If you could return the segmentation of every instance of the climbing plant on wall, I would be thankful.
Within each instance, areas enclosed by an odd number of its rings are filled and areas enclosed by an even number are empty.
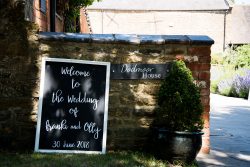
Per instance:
[[[79,32],[80,30],[80,25],[79,21],[80,15],[80,9],[84,7],[86,7],[90,5],[95,1],[100,1],[98,0],[59,0],[57,6],[57,8],[62,9],[64,17],[64,31],[67,32]]]

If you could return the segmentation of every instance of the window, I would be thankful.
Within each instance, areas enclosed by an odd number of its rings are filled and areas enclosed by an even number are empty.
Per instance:
[[[46,13],[46,0],[40,0],[40,10],[44,13]]]

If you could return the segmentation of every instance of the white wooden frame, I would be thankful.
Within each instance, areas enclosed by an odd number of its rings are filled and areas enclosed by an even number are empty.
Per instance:
[[[110,62],[87,61],[85,60],[68,59],[54,58],[43,58],[42,61],[41,79],[40,84],[39,103],[38,114],[36,132],[35,144],[35,148],[34,150],[35,152],[48,153],[77,153],[96,154],[105,154],[106,152],[106,148],[107,130],[108,110],[109,93],[110,77]],[[106,66],[106,79],[105,98],[105,105],[104,114],[103,131],[102,150],[103,151],[91,151],[71,150],[57,150],[39,149],[40,132],[41,124],[42,108],[43,100],[43,96],[45,77],[45,66],[47,61],[57,62],[76,63],[82,64],[99,65]]]

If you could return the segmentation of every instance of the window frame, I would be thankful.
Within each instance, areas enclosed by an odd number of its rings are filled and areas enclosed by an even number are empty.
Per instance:
[[[46,13],[47,11],[47,0],[39,0],[40,10],[41,12]]]

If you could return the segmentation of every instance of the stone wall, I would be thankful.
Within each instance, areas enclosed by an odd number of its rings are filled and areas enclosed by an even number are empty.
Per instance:
[[[201,88],[202,102],[204,107],[205,133],[203,140],[203,152],[209,152],[209,96],[210,92],[209,88],[210,84],[210,48],[213,42],[209,37],[203,36],[187,36],[183,35],[175,36],[167,36],[109,35],[97,35],[62,33],[43,33],[37,34],[37,27],[23,20],[22,9],[23,5],[18,3],[13,3],[5,2],[5,10],[0,9],[0,115],[0,149],[4,148],[13,150],[22,149],[33,150],[34,146],[36,121],[39,93],[39,88],[41,61],[43,57],[51,57],[103,61],[107,61],[113,63],[148,63],[152,64],[163,63],[178,59],[184,59],[187,65],[192,71],[197,83]],[[109,150],[114,149],[142,149],[149,133],[149,126],[153,119],[156,105],[156,94],[159,87],[160,80],[111,80],[110,87],[108,127],[107,145]]]
[[[32,43],[36,41],[29,41],[28,36],[35,33],[37,29],[36,26],[24,21],[24,14],[23,10],[24,6],[23,1],[13,0],[9,0],[7,1],[1,1],[0,10],[0,149],[32,149],[34,145],[35,124],[34,118],[36,118],[36,110],[33,105],[38,99],[32,95],[34,88],[37,84],[37,80],[38,66],[36,66],[36,49],[39,46]]]
[[[209,152],[209,96],[210,92],[209,88],[210,84],[210,48],[213,41],[209,38],[205,36],[186,36],[182,35],[176,36],[150,36],[144,35],[140,36],[134,35],[114,35],[110,34],[106,35],[71,34],[55,33],[44,33],[39,33],[39,48],[38,63],[44,57],[52,57],[67,58],[100,61],[107,61],[115,64],[130,63],[158,64],[172,61],[176,59],[183,59],[192,72],[197,84],[201,87],[202,102],[204,107],[205,131],[203,146],[203,152]],[[111,80],[110,87],[109,113],[108,122],[108,142],[107,140],[108,149],[141,149],[146,142],[149,131],[149,127],[154,117],[154,111],[156,106],[156,96],[160,82],[159,80]],[[38,88],[35,92],[38,92]]]

